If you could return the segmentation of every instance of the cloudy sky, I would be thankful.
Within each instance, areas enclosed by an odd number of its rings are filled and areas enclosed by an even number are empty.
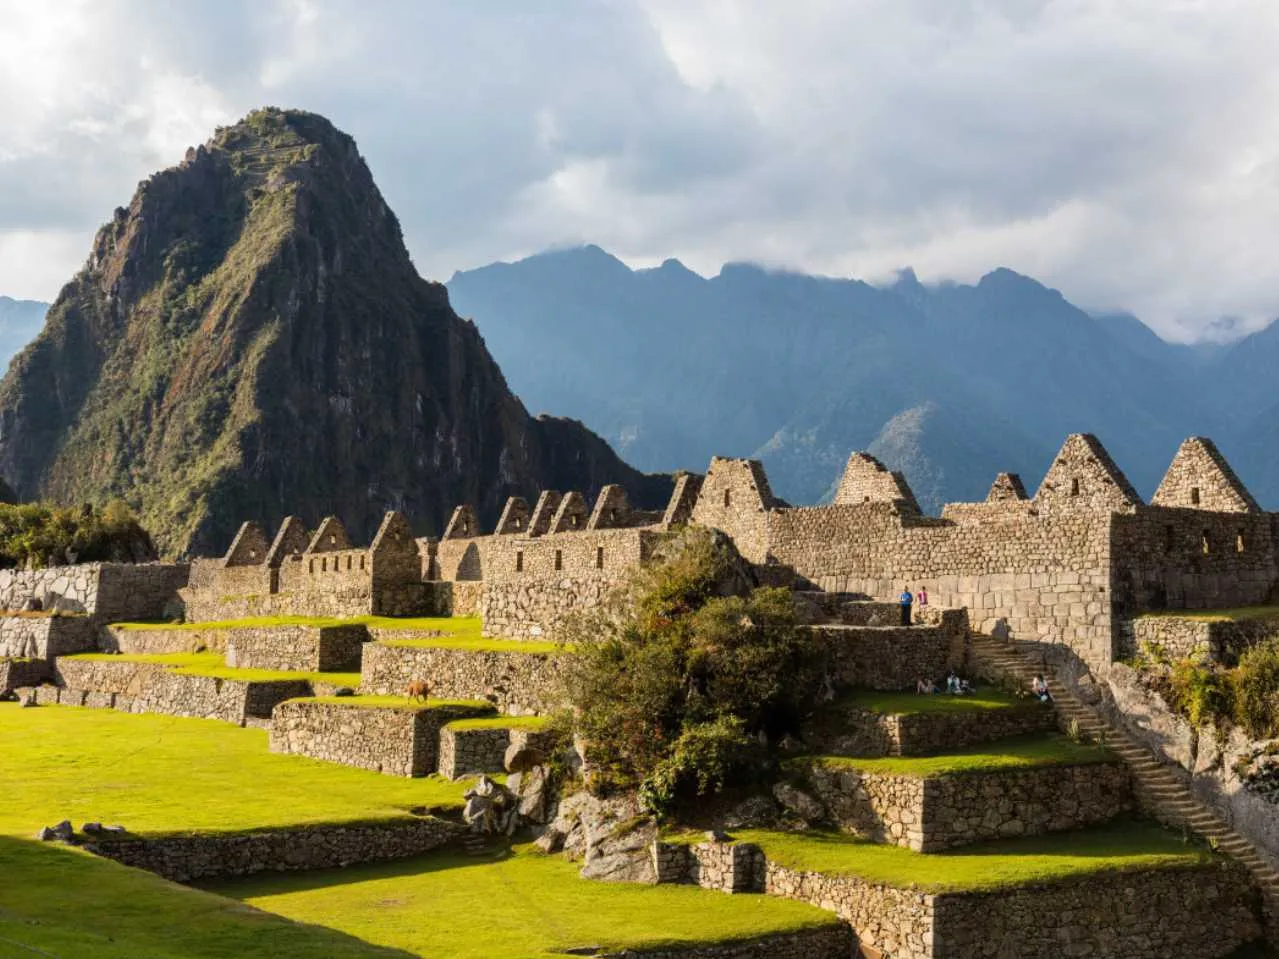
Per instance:
[[[1000,264],[1033,275],[1087,308],[1132,310],[1169,338],[1191,339],[1228,317],[1253,328],[1279,315],[1279,3],[1274,0],[759,0],[222,0],[217,4],[158,0],[0,0],[0,293],[50,300],[86,256],[93,231],[148,173],[177,162],[186,148],[259,105],[294,106],[323,113],[356,138],[404,228],[418,268],[430,278],[563,244],[594,241],[637,266],[675,256],[704,274],[731,260],[752,260],[826,274],[881,279],[910,264],[924,281],[971,280]]]

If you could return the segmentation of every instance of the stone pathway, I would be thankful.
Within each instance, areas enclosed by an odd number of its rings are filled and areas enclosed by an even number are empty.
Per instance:
[[[1238,833],[1210,807],[1198,799],[1179,775],[1146,747],[1137,742],[1123,730],[1108,722],[1066,687],[1047,669],[1039,669],[1010,642],[997,640],[989,636],[973,634],[970,647],[973,656],[995,671],[1015,681],[1020,688],[1027,688],[1037,671],[1044,673],[1054,700],[1055,707],[1065,727],[1073,723],[1082,734],[1102,742],[1125,761],[1132,775],[1134,789],[1141,804],[1163,823],[1188,830],[1247,867],[1263,896],[1268,938],[1273,942],[1279,939],[1279,873],[1259,854],[1254,845]]]

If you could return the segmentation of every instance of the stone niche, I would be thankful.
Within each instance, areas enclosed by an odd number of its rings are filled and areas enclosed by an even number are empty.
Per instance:
[[[868,773],[849,765],[810,764],[806,771],[806,782],[839,828],[879,841],[903,846],[919,852],[934,852],[982,841],[1070,830],[1107,821],[1131,809],[1133,804],[1127,772],[1121,764],[1110,762],[989,771],[930,777]]]
[[[492,710],[484,706],[404,706],[360,705],[357,700],[333,701],[298,699],[276,706],[271,724],[270,747],[271,752],[298,754],[390,775],[413,777],[426,776],[436,771],[441,727],[454,720],[490,715]]]

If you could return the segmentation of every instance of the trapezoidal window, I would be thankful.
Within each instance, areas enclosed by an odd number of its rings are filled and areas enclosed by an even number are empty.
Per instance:
[[[1192,487],[1190,490],[1190,501],[1192,505],[1197,506],[1199,505],[1201,500],[1200,491],[1199,487]]]
[[[731,489],[725,489],[723,495],[723,506],[726,508],[731,507]]]
[[[1235,548],[1236,552],[1241,554],[1246,552],[1246,541],[1244,531],[1239,531],[1236,537]]]
[[[1080,496],[1080,480],[1076,477],[1071,480],[1070,496],[1075,497]]]
[[[570,524],[573,528],[577,528],[579,525],[579,521],[580,517],[576,514],[575,514],[570,517]]]
[[[556,549],[554,553],[554,569],[559,572],[563,567],[562,550]]]
[[[1170,553],[1176,550],[1177,546],[1177,529],[1172,525],[1165,526],[1165,551]]]
[[[1211,546],[1210,537],[1208,531],[1204,531],[1201,538],[1201,550],[1203,555],[1210,555],[1212,551]]]
[[[336,546],[336,534],[330,534],[329,538],[329,542],[331,546]]]
[[[596,569],[604,569],[604,547],[597,547],[596,552]]]
[[[321,573],[327,572],[327,559],[325,556],[321,561]]]
[[[524,565],[524,554],[522,550],[521,551],[517,551],[515,559],[515,570],[517,573],[523,571]]]

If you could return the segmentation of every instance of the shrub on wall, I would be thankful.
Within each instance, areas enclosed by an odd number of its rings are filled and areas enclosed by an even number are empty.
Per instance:
[[[1279,641],[1269,640],[1247,651],[1240,657],[1239,666],[1232,670],[1233,702],[1234,720],[1254,738],[1271,738],[1279,736]]]
[[[12,504],[0,503],[0,567],[44,567],[96,561],[137,562],[155,560],[156,554],[151,538],[128,507],[123,502],[115,501],[100,510],[88,505],[81,507],[61,507],[46,503]]]
[[[809,633],[796,627],[792,598],[786,589],[752,587],[746,565],[725,538],[694,528],[670,539],[652,564],[636,572],[623,601],[607,611],[573,621],[564,637],[577,646],[568,674],[569,694],[577,713],[577,731],[585,745],[592,787],[599,791],[636,788],[650,811],[661,814],[682,798],[716,793],[729,786],[746,785],[771,773],[773,765],[765,744],[793,731],[819,686],[820,666]]]

